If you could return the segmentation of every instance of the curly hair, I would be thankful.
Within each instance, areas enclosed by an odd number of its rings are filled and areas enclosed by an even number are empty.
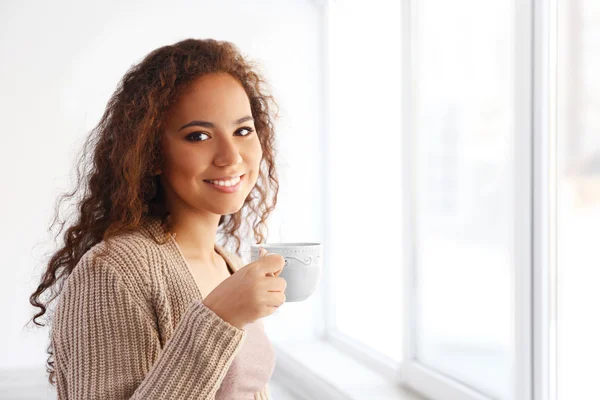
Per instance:
[[[37,320],[45,314],[46,322],[51,325],[52,319],[50,305],[60,294],[65,281],[85,253],[103,239],[110,248],[108,239],[122,233],[139,229],[148,217],[159,217],[166,232],[170,230],[170,215],[165,206],[164,190],[161,186],[159,176],[152,173],[161,165],[160,139],[167,111],[194,80],[206,74],[225,72],[234,77],[243,87],[248,97],[263,153],[256,185],[245,199],[243,207],[234,214],[221,216],[218,226],[226,239],[225,247],[232,237],[236,242],[236,252],[240,251],[240,235],[242,220],[252,227],[255,242],[264,242],[263,228],[267,229],[266,220],[277,204],[279,184],[275,166],[275,133],[273,121],[278,117],[278,107],[256,63],[241,55],[237,46],[229,42],[210,39],[193,39],[189,38],[154,50],[126,72],[109,100],[103,116],[87,137],[77,163],[77,179],[75,189],[60,196],[56,205],[56,212],[50,230],[58,220],[60,203],[81,191],[75,222],[63,233],[64,245],[53,253],[41,277],[41,282],[29,299],[32,306],[39,308],[31,320],[38,326],[45,326]],[[50,339],[46,369],[50,384],[55,384],[52,342]],[[55,240],[64,229],[65,222],[61,221]],[[92,156],[91,162],[86,162],[90,147]],[[48,290],[46,301],[41,297]]]

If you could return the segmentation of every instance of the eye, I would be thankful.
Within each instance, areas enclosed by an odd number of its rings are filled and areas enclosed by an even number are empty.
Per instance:
[[[239,130],[235,132],[238,132],[243,130],[247,130],[249,132],[245,135],[241,135],[244,136],[249,136],[253,131],[254,133],[254,129],[250,128],[252,127],[243,127],[239,129],[237,129]]]
[[[202,135],[209,136],[206,133],[202,132],[194,132],[190,134],[186,137],[186,140],[194,142],[200,141],[204,141],[202,140],[194,140],[190,138],[196,137],[196,135]]]
[[[194,142],[204,141],[205,140],[200,140],[194,139],[192,138],[196,138],[198,135],[202,135],[209,136],[204,132],[194,132],[186,136],[186,140]],[[248,136],[255,130],[250,127],[246,127],[239,128],[236,132],[236,133],[244,130],[248,131],[248,133],[244,135],[240,135],[243,137]]]

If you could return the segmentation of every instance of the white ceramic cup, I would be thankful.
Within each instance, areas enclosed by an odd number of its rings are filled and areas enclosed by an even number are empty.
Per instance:
[[[321,278],[322,272],[323,247],[321,243],[313,243],[303,242],[301,243],[277,243],[255,244],[251,245],[251,262],[257,261],[260,256],[260,247],[264,248],[268,253],[277,253],[284,257],[285,261],[284,267],[278,276],[284,278],[286,282],[286,287],[285,292],[286,298],[286,302],[298,302],[307,299],[315,290]]]

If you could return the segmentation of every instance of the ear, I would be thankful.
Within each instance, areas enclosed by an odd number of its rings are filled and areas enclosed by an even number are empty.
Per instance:
[[[158,175],[162,173],[162,170],[159,168],[158,168],[153,171],[153,175]]]

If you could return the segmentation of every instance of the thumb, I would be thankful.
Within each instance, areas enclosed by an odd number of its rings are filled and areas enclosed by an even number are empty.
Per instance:
[[[259,258],[263,258],[268,254],[270,254],[262,247],[260,247],[260,254]],[[272,273],[267,273],[267,276],[277,276]]]
[[[268,252],[262,247],[260,247],[260,251],[259,252],[260,254],[259,258],[262,258],[268,254]]]

